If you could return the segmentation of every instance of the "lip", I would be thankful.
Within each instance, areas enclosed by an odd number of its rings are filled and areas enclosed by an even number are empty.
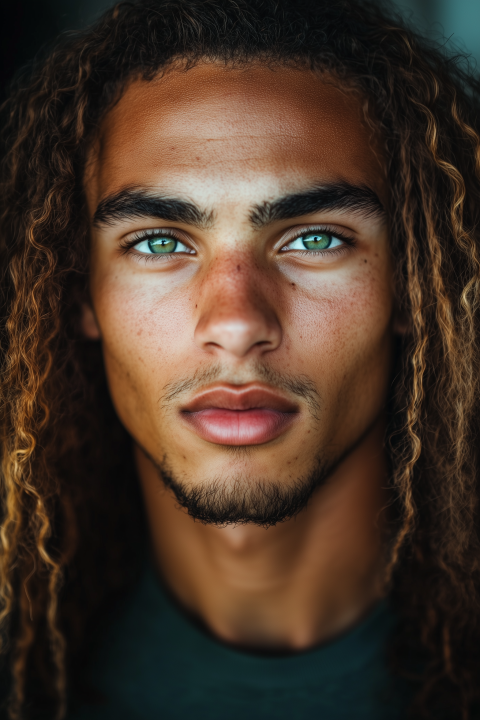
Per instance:
[[[181,409],[181,415],[198,436],[209,442],[222,445],[239,446],[264,444],[279,437],[293,422],[300,412],[297,405],[271,388],[250,385],[241,387],[235,386],[217,386],[201,392],[189,403]]]

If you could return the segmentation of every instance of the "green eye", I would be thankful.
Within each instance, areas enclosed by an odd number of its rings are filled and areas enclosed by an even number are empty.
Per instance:
[[[304,247],[309,250],[322,250],[326,249],[331,245],[332,239],[332,235],[324,233],[314,233],[303,236],[300,238],[303,243]]]
[[[287,245],[285,249],[297,251],[307,250],[310,251],[320,251],[329,250],[344,245],[343,241],[333,235],[333,234],[325,232],[310,232],[298,237]]]
[[[177,247],[178,241],[172,238],[166,237],[158,237],[148,241],[148,246],[151,252],[156,254],[160,254],[173,253]]]
[[[182,253],[191,253],[191,250],[179,240],[167,235],[152,235],[149,239],[141,240],[134,245],[135,250],[141,254],[150,255],[154,254],[167,255]]]

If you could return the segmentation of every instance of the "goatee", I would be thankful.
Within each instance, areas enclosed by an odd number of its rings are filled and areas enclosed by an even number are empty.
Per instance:
[[[328,464],[318,461],[310,474],[287,485],[244,477],[226,478],[217,478],[199,486],[192,486],[174,476],[166,458],[160,463],[154,463],[163,482],[173,493],[179,505],[185,509],[192,518],[204,524],[222,527],[229,525],[253,524],[267,528],[294,517],[306,507],[316,489],[324,485],[337,463]]]

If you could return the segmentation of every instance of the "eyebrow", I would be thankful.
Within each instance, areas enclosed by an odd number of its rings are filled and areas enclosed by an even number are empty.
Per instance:
[[[94,226],[99,227],[103,225],[112,225],[119,221],[140,218],[154,218],[166,221],[186,223],[201,228],[205,228],[212,224],[213,213],[201,209],[195,204],[185,200],[158,195],[153,195],[145,190],[127,188],[102,200],[96,209],[93,220]]]
[[[294,194],[290,194],[271,202],[265,202],[254,207],[250,215],[250,221],[257,229],[276,221],[290,219],[327,210],[350,210],[368,217],[376,216],[381,217],[385,216],[385,210],[380,200],[374,191],[363,185],[358,186],[343,182],[333,184],[316,186],[305,191]]]
[[[376,215],[380,217],[385,215],[384,207],[375,192],[366,186],[358,186],[343,182],[333,184],[317,186],[298,193],[286,195],[271,202],[266,201],[253,207],[250,214],[250,221],[254,227],[261,228],[275,221],[295,218],[327,210],[350,210],[368,217]],[[97,227],[112,225],[119,221],[137,218],[154,218],[166,221],[186,223],[202,229],[212,226],[214,213],[201,208],[193,203],[182,199],[159,195],[140,189],[127,188],[102,200],[99,204],[94,215],[93,224]]]

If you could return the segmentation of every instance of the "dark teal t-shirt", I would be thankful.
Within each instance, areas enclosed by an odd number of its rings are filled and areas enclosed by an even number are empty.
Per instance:
[[[210,636],[194,623],[171,600],[150,568],[105,632],[89,670],[89,683],[104,699],[92,705],[85,705],[70,714],[68,720],[253,720],[269,718],[295,720],[394,720],[405,718],[408,693],[388,672],[385,657],[386,643],[395,623],[395,616],[386,602],[380,603],[363,622],[333,641],[308,651],[286,656],[262,656],[236,650]]]

